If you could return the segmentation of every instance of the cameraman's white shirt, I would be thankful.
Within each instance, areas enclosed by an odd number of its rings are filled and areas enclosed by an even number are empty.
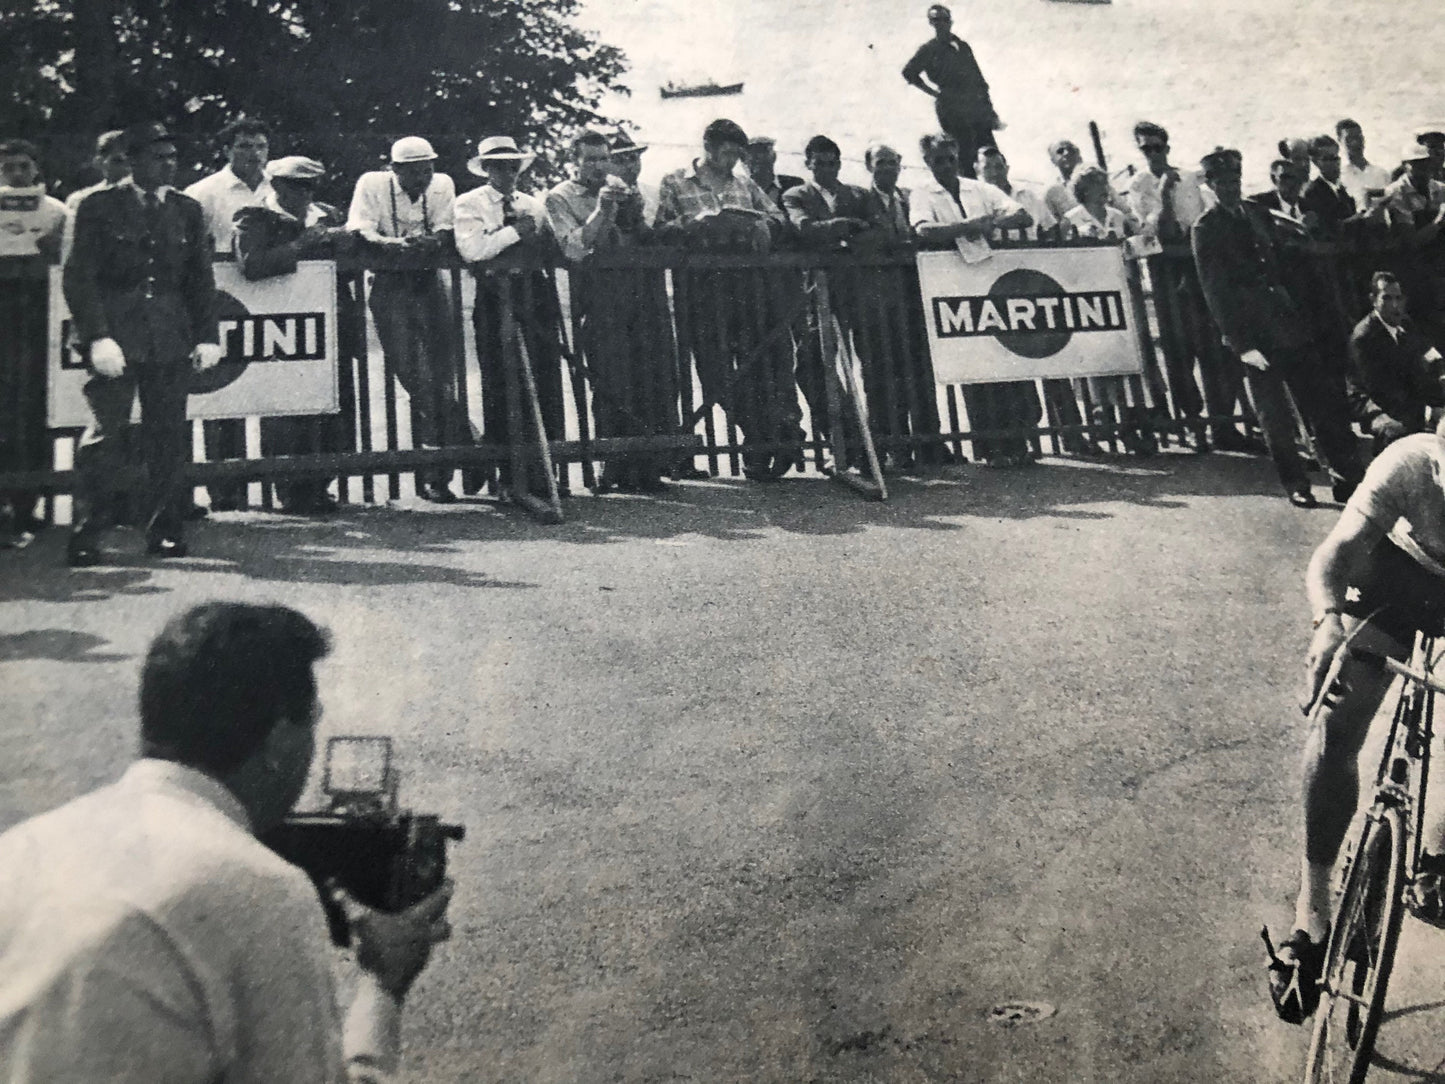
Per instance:
[[[136,1082],[338,1082],[347,1079],[325,917],[310,881],[252,837],[244,809],[222,785],[202,773],[166,761],[139,760],[116,782],[0,834],[0,1079],[10,1082],[95,1081]],[[368,1080],[367,1069],[353,1068],[351,1080]]]

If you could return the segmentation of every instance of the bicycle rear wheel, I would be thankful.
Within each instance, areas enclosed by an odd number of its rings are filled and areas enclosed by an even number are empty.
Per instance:
[[[1367,1074],[1383,1009],[1402,916],[1407,854],[1402,815],[1398,809],[1384,808],[1371,813],[1359,843],[1337,907],[1306,1066],[1305,1084],[1361,1084]]]

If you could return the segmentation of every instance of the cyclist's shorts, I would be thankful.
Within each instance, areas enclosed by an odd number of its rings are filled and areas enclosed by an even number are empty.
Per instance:
[[[1445,580],[1424,568],[1386,536],[1372,553],[1368,565],[1349,586],[1344,612],[1359,618],[1367,618],[1382,631],[1406,645],[1411,644],[1417,631],[1433,636],[1445,635]]]

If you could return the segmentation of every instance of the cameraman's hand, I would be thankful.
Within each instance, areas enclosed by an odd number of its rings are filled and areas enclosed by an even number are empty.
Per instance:
[[[91,367],[98,375],[108,378],[119,378],[126,370],[126,360],[122,349],[114,339],[108,337],[93,341],[90,346],[89,359]]]
[[[432,946],[448,939],[451,933],[446,912],[454,891],[454,883],[448,878],[436,892],[409,908],[397,914],[384,913],[365,906],[341,889],[335,887],[332,894],[342,908],[350,928],[357,963],[389,994],[399,1000],[405,996],[414,981],[428,962]]]

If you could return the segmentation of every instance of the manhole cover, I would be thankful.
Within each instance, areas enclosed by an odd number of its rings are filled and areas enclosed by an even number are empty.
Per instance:
[[[987,1014],[988,1022],[1000,1027],[1009,1028],[1033,1024],[1051,1017],[1055,1011],[1055,1007],[1045,1002],[1032,1002],[1014,1001],[998,1005],[989,1010]]]

